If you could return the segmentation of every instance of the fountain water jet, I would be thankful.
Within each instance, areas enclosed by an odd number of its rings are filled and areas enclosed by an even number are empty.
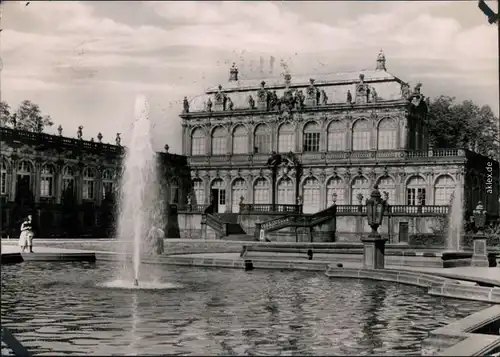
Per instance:
[[[447,250],[452,251],[460,251],[461,245],[461,238],[463,230],[463,222],[464,210],[463,205],[464,205],[461,188],[457,185],[451,197],[450,208],[446,241],[446,246]]]
[[[126,151],[122,164],[122,173],[120,183],[117,236],[117,243],[121,251],[122,260],[117,273],[117,280],[104,285],[108,287],[135,288],[169,288],[176,287],[172,284],[159,284],[155,282],[143,282],[139,285],[141,266],[141,255],[151,253],[156,243],[153,236],[148,233],[152,227],[164,227],[163,216],[164,211],[162,206],[160,181],[157,170],[157,158],[151,142],[151,125],[148,117],[149,113],[149,106],[144,96],[138,96],[135,103],[135,120],[133,124],[131,141]],[[132,266],[130,266],[130,256],[132,260]]]

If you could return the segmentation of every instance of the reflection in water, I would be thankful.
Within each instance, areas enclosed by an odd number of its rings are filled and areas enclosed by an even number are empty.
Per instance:
[[[137,355],[141,353],[137,350],[137,345],[140,339],[140,337],[137,332],[137,328],[140,322],[140,318],[138,312],[138,298],[137,293],[133,293],[132,298],[131,308],[132,314],[131,340],[131,342],[129,346],[131,356],[132,355]]]
[[[387,324],[385,320],[379,316],[382,307],[387,295],[387,291],[384,286],[378,282],[376,282],[375,290],[368,295],[368,301],[363,328],[363,337],[357,341],[361,344],[369,342],[367,353],[370,354],[375,354],[383,347],[383,342],[380,337],[380,334],[374,332],[387,329]]]
[[[303,272],[253,271],[249,273],[239,270],[198,269],[182,267],[164,267],[160,281],[180,285],[178,289],[160,290],[109,289],[98,285],[106,281],[114,267],[112,263],[99,262],[95,265],[32,262],[1,268],[2,293],[1,316],[3,325],[11,329],[25,346],[37,354],[57,354],[80,355],[84,354],[193,355],[353,355],[420,354],[420,341],[427,337],[428,332],[487,306],[483,303],[438,298],[427,295],[422,289],[388,283],[343,279],[330,280],[322,274]],[[148,266],[141,266],[147,276]]]

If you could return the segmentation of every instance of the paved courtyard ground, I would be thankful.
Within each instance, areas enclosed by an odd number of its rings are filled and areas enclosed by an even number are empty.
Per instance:
[[[500,267],[493,268],[471,267],[442,268],[399,266],[391,265],[386,269],[397,270],[417,271],[434,274],[446,277],[457,279],[485,280],[500,285]],[[82,249],[69,249],[53,247],[35,246],[34,249],[35,253],[83,253],[87,252],[102,253],[111,253],[108,251],[101,251]],[[190,254],[174,255],[177,257],[186,257],[209,258],[236,260],[241,259],[238,253],[199,253],[197,254]],[[10,241],[2,240],[1,247],[2,254],[9,253],[17,253],[21,251],[14,240]],[[342,264],[346,268],[360,268],[363,266],[359,263],[347,262]],[[287,260],[301,262],[305,259],[285,259]],[[266,257],[252,257],[252,259],[266,259]],[[322,261],[326,264],[332,264],[332,261]],[[321,260],[315,260],[315,262],[321,262]],[[276,259],[274,256],[272,259]]]

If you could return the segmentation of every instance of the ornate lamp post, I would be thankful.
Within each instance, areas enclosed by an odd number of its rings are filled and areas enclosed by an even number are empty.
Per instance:
[[[486,220],[486,212],[481,201],[479,201],[476,207],[473,211],[473,218],[476,231],[473,238],[473,247],[472,266],[481,267],[489,267],[487,248],[487,238],[483,231],[485,226]]]
[[[378,189],[378,185],[375,185],[371,193],[370,198],[366,200],[366,208],[368,223],[372,230],[372,231],[366,238],[362,238],[363,246],[364,269],[383,269],[385,261],[385,243],[387,242],[387,238],[383,238],[378,232],[378,228],[382,223],[387,203],[381,197],[380,191]]]

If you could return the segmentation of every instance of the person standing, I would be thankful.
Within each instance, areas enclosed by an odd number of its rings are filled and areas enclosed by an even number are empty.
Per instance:
[[[19,240],[19,244],[21,248],[21,252],[23,253],[28,246],[29,248],[29,252],[33,254],[32,246],[32,242],[34,234],[33,233],[32,216],[28,215],[21,225],[21,232]]]
[[[162,229],[155,227],[157,226],[152,226],[148,233],[148,237],[152,244],[154,254],[159,255],[163,254],[164,252],[164,241],[163,241],[165,233]]]

